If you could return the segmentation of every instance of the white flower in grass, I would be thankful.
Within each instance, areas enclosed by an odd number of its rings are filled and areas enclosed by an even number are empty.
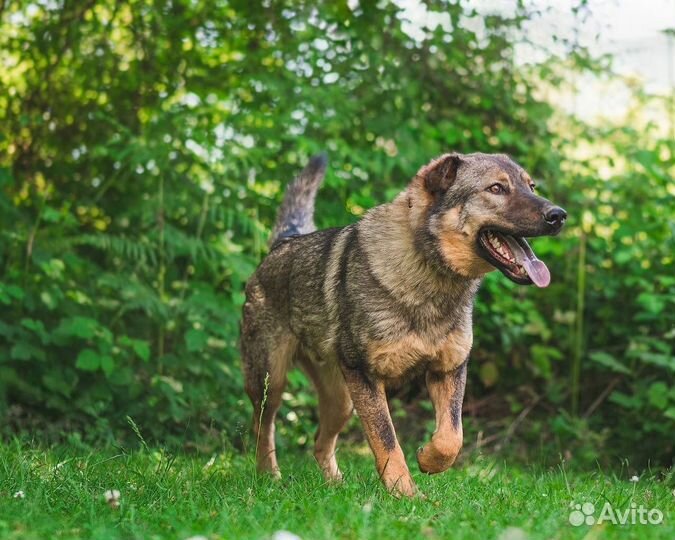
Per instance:
[[[639,477],[635,475],[630,478],[630,482],[637,483],[639,481]]]
[[[371,501],[367,501],[362,507],[362,511],[367,514],[371,513],[373,509],[373,505]]]
[[[288,531],[280,530],[272,534],[271,540],[302,540],[300,537]]]
[[[13,494],[13,498],[22,499],[26,498],[25,497],[25,493],[23,490],[19,490]]]
[[[528,536],[526,532],[521,528],[509,526],[500,533],[498,540],[527,540]]]
[[[205,536],[201,535],[195,535],[197,536],[192,536],[188,538],[184,539],[187,540],[207,540],[209,539]]]
[[[120,504],[120,491],[116,489],[111,490],[106,490],[104,494],[104,498],[106,502],[110,507],[114,509],[119,508]]]

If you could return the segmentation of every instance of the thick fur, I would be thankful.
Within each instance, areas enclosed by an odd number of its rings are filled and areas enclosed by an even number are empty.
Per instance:
[[[485,273],[495,269],[479,252],[475,238],[482,227],[494,225],[532,236],[547,233],[540,214],[551,203],[531,193],[529,176],[505,155],[447,154],[422,167],[408,187],[392,202],[372,209],[356,225],[314,232],[312,217],[314,198],[325,169],[325,159],[315,158],[288,189],[272,238],[273,248],[247,284],[242,326],[241,346],[247,392],[253,404],[258,468],[279,476],[274,440],[274,421],[289,370],[294,363],[302,367],[315,384],[319,397],[319,428],[316,438],[315,456],[327,480],[342,478],[334,455],[338,435],[355,407],[375,457],[377,470],[386,487],[397,494],[412,496],[417,492],[395,434],[385,395],[386,387],[405,379],[413,372],[425,371],[428,390],[436,411],[437,428],[430,442],[417,454],[420,468],[427,473],[441,472],[452,465],[462,446],[461,412],[469,353],[472,345],[472,310],[474,297]],[[497,179],[510,185],[510,199],[499,200],[484,189]]]
[[[310,162],[298,177],[290,184],[278,213],[276,222],[270,238],[270,246],[274,246],[278,240],[288,237],[307,234],[316,230],[313,219],[314,209],[314,204],[317,192],[324,177],[327,163],[327,158],[324,153],[311,158]]]

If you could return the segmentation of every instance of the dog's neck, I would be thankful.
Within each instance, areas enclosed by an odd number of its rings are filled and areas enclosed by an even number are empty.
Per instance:
[[[393,202],[376,207],[369,211],[359,223],[363,240],[361,244],[366,253],[371,270],[380,283],[399,296],[405,290],[404,297],[400,299],[410,305],[419,305],[432,301],[447,300],[466,301],[467,296],[472,299],[480,285],[481,279],[461,275],[440,260],[434,260],[434,256],[426,252],[416,235],[421,217],[418,207],[410,204],[407,192],[403,192]]]

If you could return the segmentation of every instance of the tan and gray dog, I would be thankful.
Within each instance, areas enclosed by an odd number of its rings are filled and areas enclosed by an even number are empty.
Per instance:
[[[287,190],[271,240],[271,250],[247,284],[241,335],[241,347],[247,392],[253,404],[258,469],[280,476],[275,450],[274,423],[289,369],[296,363],[309,375],[319,394],[319,426],[314,454],[327,480],[342,479],[335,455],[337,436],[355,409],[362,423],[382,482],[393,494],[411,496],[417,492],[394,430],[384,390],[416,373],[424,372],[436,419],[436,429],[430,441],[416,454],[421,471],[437,474],[453,465],[463,441],[461,415],[469,353],[472,345],[472,311],[474,297],[485,273],[498,269],[515,283],[548,286],[551,277],[545,264],[537,259],[524,238],[558,234],[566,219],[565,211],[533,193],[534,185],[528,174],[506,155],[466,154],[442,155],[421,168],[407,188],[393,202],[373,208],[357,223],[341,228],[316,231],[313,221],[314,200],[327,166],[325,156],[316,156]]]

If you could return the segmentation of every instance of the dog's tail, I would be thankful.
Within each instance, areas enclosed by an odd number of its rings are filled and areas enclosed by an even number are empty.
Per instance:
[[[269,243],[272,248],[282,239],[292,236],[307,234],[316,230],[313,219],[316,194],[324,177],[327,164],[327,155],[323,153],[312,157],[307,165],[303,170],[291,183],[286,190],[283,202],[278,212],[276,221]]]

